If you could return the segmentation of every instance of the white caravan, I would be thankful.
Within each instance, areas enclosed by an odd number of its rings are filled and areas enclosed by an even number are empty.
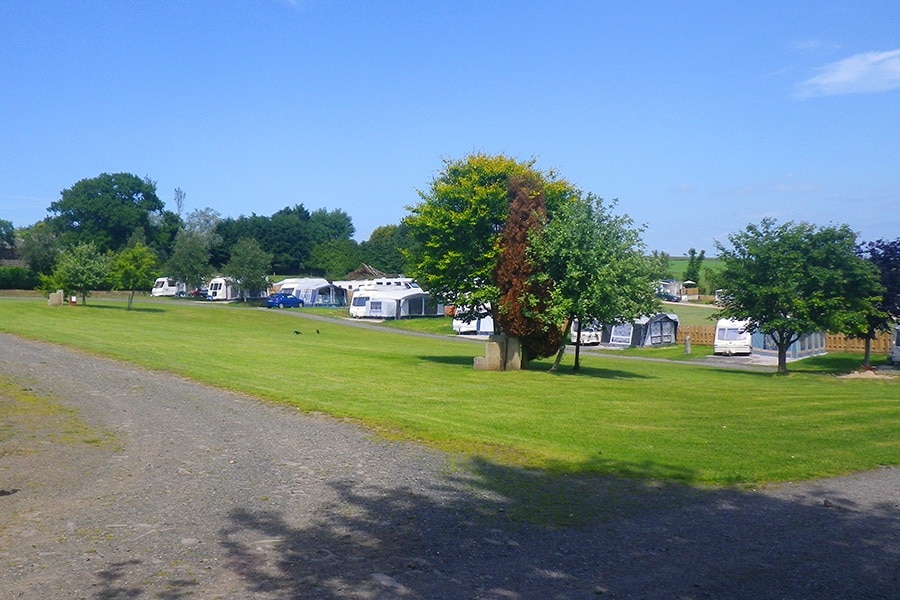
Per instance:
[[[221,300],[233,300],[238,298],[238,293],[237,288],[233,281],[229,278],[223,277],[215,277],[210,280],[208,290],[207,299],[212,301]]]
[[[490,304],[481,307],[480,313],[484,313],[484,316],[476,317],[468,321],[459,317],[469,311],[467,307],[457,307],[454,313],[454,318],[452,322],[452,330],[459,335],[469,334],[474,335],[489,335],[494,333],[494,322],[490,310]]]
[[[752,342],[752,335],[747,329],[749,325],[749,321],[743,320],[723,319],[719,319],[716,324],[714,344],[714,354],[734,355],[735,354],[751,354]]]
[[[580,337],[580,345],[598,345],[602,342],[603,326],[596,322],[581,326]],[[576,318],[572,323],[570,330],[570,342],[573,344],[579,344],[579,322]]]
[[[185,295],[186,288],[184,282],[178,282],[171,278],[165,277],[161,277],[156,279],[150,293],[150,295],[154,297],[173,296],[181,296]]]

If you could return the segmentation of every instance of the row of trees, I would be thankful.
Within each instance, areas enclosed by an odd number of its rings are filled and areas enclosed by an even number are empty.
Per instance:
[[[185,195],[181,189],[175,189],[175,211],[167,210],[152,180],[125,173],[105,174],[82,180],[61,192],[60,199],[50,204],[47,218],[29,227],[14,230],[11,222],[0,219],[0,248],[4,253],[3,258],[22,258],[32,273],[26,277],[17,276],[17,281],[34,281],[40,276],[46,290],[60,281],[59,261],[68,257],[81,245],[80,254],[89,251],[112,261],[115,255],[138,246],[148,248],[155,258],[147,280],[141,283],[139,289],[149,288],[155,276],[162,274],[175,277],[194,285],[239,263],[247,264],[249,251],[254,265],[266,258],[262,273],[315,274],[332,278],[342,276],[365,262],[384,272],[399,273],[406,269],[400,251],[407,239],[402,226],[386,225],[375,230],[368,241],[357,243],[352,238],[355,231],[351,218],[342,210],[307,210],[302,204],[284,208],[270,216],[255,215],[224,219],[214,209],[206,208],[182,215]],[[107,277],[95,285],[106,286],[122,285],[114,278]]]
[[[577,189],[553,172],[538,171],[532,162],[521,163],[507,157],[476,154],[459,161],[448,161],[404,222],[415,243],[406,251],[414,276],[444,302],[465,307],[470,320],[491,312],[498,330],[521,339],[527,358],[558,355],[553,369],[559,364],[562,342],[573,322],[620,323],[657,311],[655,285],[666,257],[657,253],[645,256],[639,230],[627,216],[613,215],[614,204]],[[718,317],[749,319],[750,329],[770,335],[778,349],[778,372],[787,372],[786,350],[804,334],[825,330],[858,336],[870,342],[877,331],[888,329],[900,316],[900,240],[858,245],[855,233],[846,225],[819,228],[806,223],[783,223],[768,218],[728,237],[730,244],[716,243],[724,268],[717,274],[717,283],[727,291]],[[691,249],[686,278],[697,282],[704,254]],[[867,343],[866,366],[870,357]]]

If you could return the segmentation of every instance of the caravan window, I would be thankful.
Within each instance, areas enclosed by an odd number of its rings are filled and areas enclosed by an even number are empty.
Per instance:
[[[675,342],[674,335],[674,330],[673,323],[666,321],[651,323],[650,337],[652,345],[673,343]]]
[[[370,310],[374,312],[377,311],[381,311],[382,309],[382,302],[380,301],[374,301],[370,303]]]
[[[286,295],[293,295],[294,289],[295,288],[289,287],[284,287],[280,288],[279,293]]]
[[[611,332],[610,343],[624,345],[630,345],[631,343],[633,328],[633,324],[627,323],[629,324],[620,324],[613,327]]]
[[[352,301],[352,305],[358,307],[364,307],[369,298],[364,296],[355,296]]]
[[[737,328],[720,328],[717,332],[717,338],[722,341],[736,341],[741,339],[741,337],[744,333],[743,329]]]

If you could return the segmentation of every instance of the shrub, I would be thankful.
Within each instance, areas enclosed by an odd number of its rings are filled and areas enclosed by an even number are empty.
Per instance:
[[[0,289],[21,289],[28,290],[35,289],[39,282],[38,276],[32,270],[21,267],[0,266]]]

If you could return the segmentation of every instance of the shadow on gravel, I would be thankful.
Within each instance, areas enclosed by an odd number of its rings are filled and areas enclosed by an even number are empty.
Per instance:
[[[361,488],[346,480],[330,484],[337,498],[315,523],[295,527],[278,512],[245,508],[232,511],[219,539],[229,558],[229,568],[246,582],[248,592],[283,598],[588,598],[592,597],[691,598],[886,598],[895,595],[898,583],[898,524],[896,503],[860,508],[845,498],[828,494],[787,501],[754,492],[698,489],[674,484],[595,477],[570,479],[476,462],[469,471],[452,474],[443,490]]]
[[[99,590],[92,597],[98,600],[107,600],[133,598],[140,597],[144,592],[143,588],[124,585],[124,580],[126,576],[128,568],[140,564],[141,561],[135,560],[131,560],[109,564],[103,570],[96,572],[96,576],[100,581],[98,585]]]

